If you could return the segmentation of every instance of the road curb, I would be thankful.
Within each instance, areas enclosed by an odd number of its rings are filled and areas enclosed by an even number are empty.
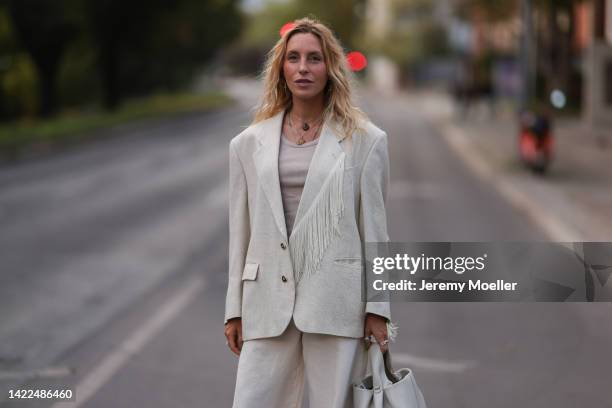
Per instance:
[[[531,219],[553,242],[575,242],[584,240],[582,234],[569,224],[553,214],[539,203],[529,198],[516,184],[497,172],[492,164],[479,154],[474,154],[475,148],[462,129],[452,123],[446,122],[442,124],[434,122],[447,143],[477,177],[493,186],[512,205]]]

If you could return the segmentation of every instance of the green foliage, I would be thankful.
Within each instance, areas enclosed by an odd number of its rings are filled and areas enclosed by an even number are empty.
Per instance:
[[[72,107],[85,106],[95,104],[100,98],[102,94],[101,84],[97,70],[96,54],[86,41],[82,40],[70,45],[66,51],[59,68],[57,82],[60,104],[65,107]]]
[[[360,32],[363,21],[359,11],[364,8],[365,0],[337,0],[333,1],[325,0],[296,0],[298,12],[302,16],[313,14],[320,20],[330,26],[345,48],[350,49],[354,48],[356,35]]]
[[[205,64],[209,63],[223,46],[237,36],[241,29],[242,19],[237,7],[238,0],[177,0],[170,2],[162,0],[5,0],[0,3],[0,119],[40,113],[52,113],[63,106],[94,105],[102,98],[109,107],[118,105],[125,96],[143,95],[160,90],[177,90],[189,85]]]
[[[405,68],[423,61],[432,57],[447,55],[449,51],[446,30],[441,24],[432,18],[434,3],[430,0],[393,0],[392,5],[392,23],[386,37],[379,39],[364,36],[360,44],[367,52],[385,55],[401,67]]]
[[[31,116],[35,114],[38,108],[37,88],[38,84],[35,68],[28,54],[20,50],[14,36],[11,22],[6,7],[0,5],[0,118],[14,117],[18,115],[24,115]]]
[[[39,86],[39,95],[40,115],[49,116],[56,112],[58,108],[56,90],[56,78],[59,65],[64,52],[69,41],[76,36],[76,26],[69,20],[67,12],[69,0],[8,0],[8,9],[14,32],[19,44],[29,54],[36,69]]]
[[[507,19],[516,14],[519,1],[513,0],[498,0],[494,1],[488,0],[458,0],[456,4],[457,10],[457,14],[467,20],[473,18],[476,14],[480,17],[490,22],[502,21]]]
[[[237,42],[224,50],[220,60],[225,73],[229,75],[241,75],[256,76],[260,74],[264,64],[266,55],[271,46],[266,44],[245,44]]]
[[[0,78],[0,94],[2,98],[2,109],[5,117],[21,115],[30,117],[35,115],[38,110],[38,102],[37,87],[38,89],[37,77],[35,68],[28,54],[22,52],[8,57],[8,68],[1,73]]]
[[[187,84],[203,63],[208,62],[223,45],[237,36],[241,26],[241,19],[236,7],[237,0],[202,1],[198,0],[181,0],[170,2],[159,0],[152,0],[143,4],[139,2],[130,3],[120,0],[109,0],[102,2],[90,0],[88,13],[104,82],[105,105],[111,108],[117,106],[122,96],[143,94],[155,89],[177,89]],[[114,25],[107,24],[112,20]]]
[[[363,22],[359,11],[363,9],[365,0],[339,0],[335,1],[321,0],[295,0],[282,3],[269,2],[262,11],[251,16],[240,40],[241,44],[248,47],[269,48],[279,39],[279,30],[286,23],[304,17],[314,17],[331,28],[347,50],[352,49],[357,35]]]
[[[293,1],[287,4],[269,3],[264,9],[250,17],[239,41],[242,46],[247,47],[261,47],[269,49],[279,38],[279,29],[286,23],[302,17],[301,11]]]
[[[295,0],[281,3],[271,1],[260,11],[250,16],[239,40],[226,50],[223,58],[231,73],[246,74],[257,74],[261,71],[266,54],[279,39],[279,30],[284,24],[303,17],[313,17],[327,25],[333,30],[347,51],[352,50],[361,21],[358,15],[359,7],[363,5],[364,1],[342,0],[333,2],[320,0]]]

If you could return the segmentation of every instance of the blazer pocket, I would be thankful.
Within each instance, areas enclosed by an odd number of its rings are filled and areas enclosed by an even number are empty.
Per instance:
[[[246,263],[243,271],[242,280],[256,280],[258,272],[259,267],[259,263]]]
[[[334,260],[334,263],[340,265],[350,267],[361,267],[362,265],[362,258],[354,257],[347,257],[343,258],[338,258]]]

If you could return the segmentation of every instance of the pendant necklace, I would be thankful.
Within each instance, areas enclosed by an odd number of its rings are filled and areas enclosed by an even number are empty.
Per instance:
[[[300,135],[297,141],[297,144],[300,145],[304,144],[306,141],[304,138],[305,134],[311,129],[311,126],[306,122],[304,122],[301,129],[303,130],[303,132],[301,136]],[[289,124],[292,129],[295,129],[293,125],[292,119],[290,115],[289,118]],[[315,134],[316,134],[320,125],[320,123],[318,123],[322,120],[319,120],[315,129]]]

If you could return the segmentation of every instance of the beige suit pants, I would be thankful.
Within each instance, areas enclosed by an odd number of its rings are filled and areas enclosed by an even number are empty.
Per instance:
[[[284,333],[277,337],[244,341],[239,360],[233,408],[301,408],[306,381],[308,388],[309,408],[352,408],[352,383],[358,382],[365,374],[367,359],[367,352],[364,339],[319,334],[305,333],[298,330],[292,319]]]

